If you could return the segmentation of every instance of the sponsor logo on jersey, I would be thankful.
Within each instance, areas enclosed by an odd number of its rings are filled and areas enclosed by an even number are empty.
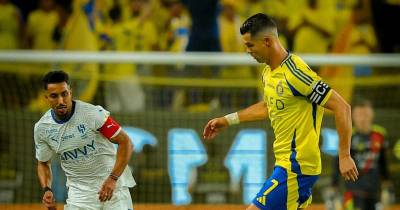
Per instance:
[[[59,131],[57,130],[59,129],[53,128],[52,129],[46,130],[45,133],[47,134],[51,134]]]
[[[278,96],[282,96],[284,92],[284,89],[282,84],[282,80],[281,79],[276,87],[276,92]]]
[[[96,147],[93,139],[90,144],[86,144],[86,145],[80,148],[76,148],[72,150],[64,152],[61,156],[61,160],[75,160],[82,157],[86,157],[96,151]]]
[[[68,134],[70,135],[65,135],[61,137],[61,141],[63,141],[74,138],[76,136],[73,134]]]

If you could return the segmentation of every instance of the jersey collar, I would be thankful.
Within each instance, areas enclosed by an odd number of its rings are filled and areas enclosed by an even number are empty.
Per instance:
[[[285,59],[281,62],[280,67],[282,67],[287,60],[291,57],[291,54],[288,50],[287,52],[288,54]]]

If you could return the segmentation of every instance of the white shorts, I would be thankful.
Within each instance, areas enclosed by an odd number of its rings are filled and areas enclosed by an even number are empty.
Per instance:
[[[64,206],[64,210],[133,210],[133,206],[131,197],[128,187],[123,187],[125,188],[116,189],[113,194],[111,200],[104,202],[99,201],[99,196],[96,192],[82,193],[81,191],[69,189],[68,192],[68,198],[66,201],[67,204]]]

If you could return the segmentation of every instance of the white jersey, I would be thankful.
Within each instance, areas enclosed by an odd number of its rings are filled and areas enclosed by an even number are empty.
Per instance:
[[[97,106],[77,100],[73,100],[74,104],[70,118],[64,121],[59,121],[55,118],[52,110],[47,111],[35,125],[34,132],[34,136],[36,152],[36,158],[40,161],[45,162],[51,159],[54,154],[60,155],[61,165],[66,174],[67,180],[67,187],[71,187],[85,191],[98,191],[113,169],[116,158],[116,149],[113,144],[98,131],[104,124],[110,113],[100,106]],[[129,167],[126,167],[123,173],[118,180],[117,184],[117,188],[124,187],[132,187],[136,184]],[[121,131],[119,129],[116,134]]]

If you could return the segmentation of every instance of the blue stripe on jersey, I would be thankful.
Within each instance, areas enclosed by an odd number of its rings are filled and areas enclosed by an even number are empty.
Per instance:
[[[304,83],[309,86],[312,85],[310,83],[306,81],[298,75],[297,74],[292,68],[289,63],[286,63],[291,73],[297,78]]]
[[[288,54],[285,59],[281,62],[280,66],[282,67],[284,63],[286,63],[287,60],[291,57],[291,53],[289,51]]]
[[[312,113],[313,121],[314,129],[316,129],[316,119],[317,105],[316,103],[312,103]]]
[[[301,171],[300,166],[296,159],[297,154],[296,149],[296,129],[295,131],[292,139],[291,146],[291,154],[290,158],[291,164],[291,168],[292,172],[293,172],[297,174],[301,174]]]
[[[285,79],[288,85],[294,96],[305,96],[303,95],[298,91],[294,88],[295,87],[291,85],[286,78],[285,76]]]
[[[311,82],[307,81],[306,78],[302,77],[296,70],[295,72],[295,69],[289,61],[291,60],[289,59],[286,63],[287,66],[291,73],[301,81],[307,85],[310,86],[311,84]]]
[[[305,77],[307,80],[308,81],[312,83],[313,79],[308,75],[304,73],[304,72],[297,68],[296,64],[295,63],[292,59],[291,57],[288,62],[289,62],[293,65],[295,70],[301,75]]]

